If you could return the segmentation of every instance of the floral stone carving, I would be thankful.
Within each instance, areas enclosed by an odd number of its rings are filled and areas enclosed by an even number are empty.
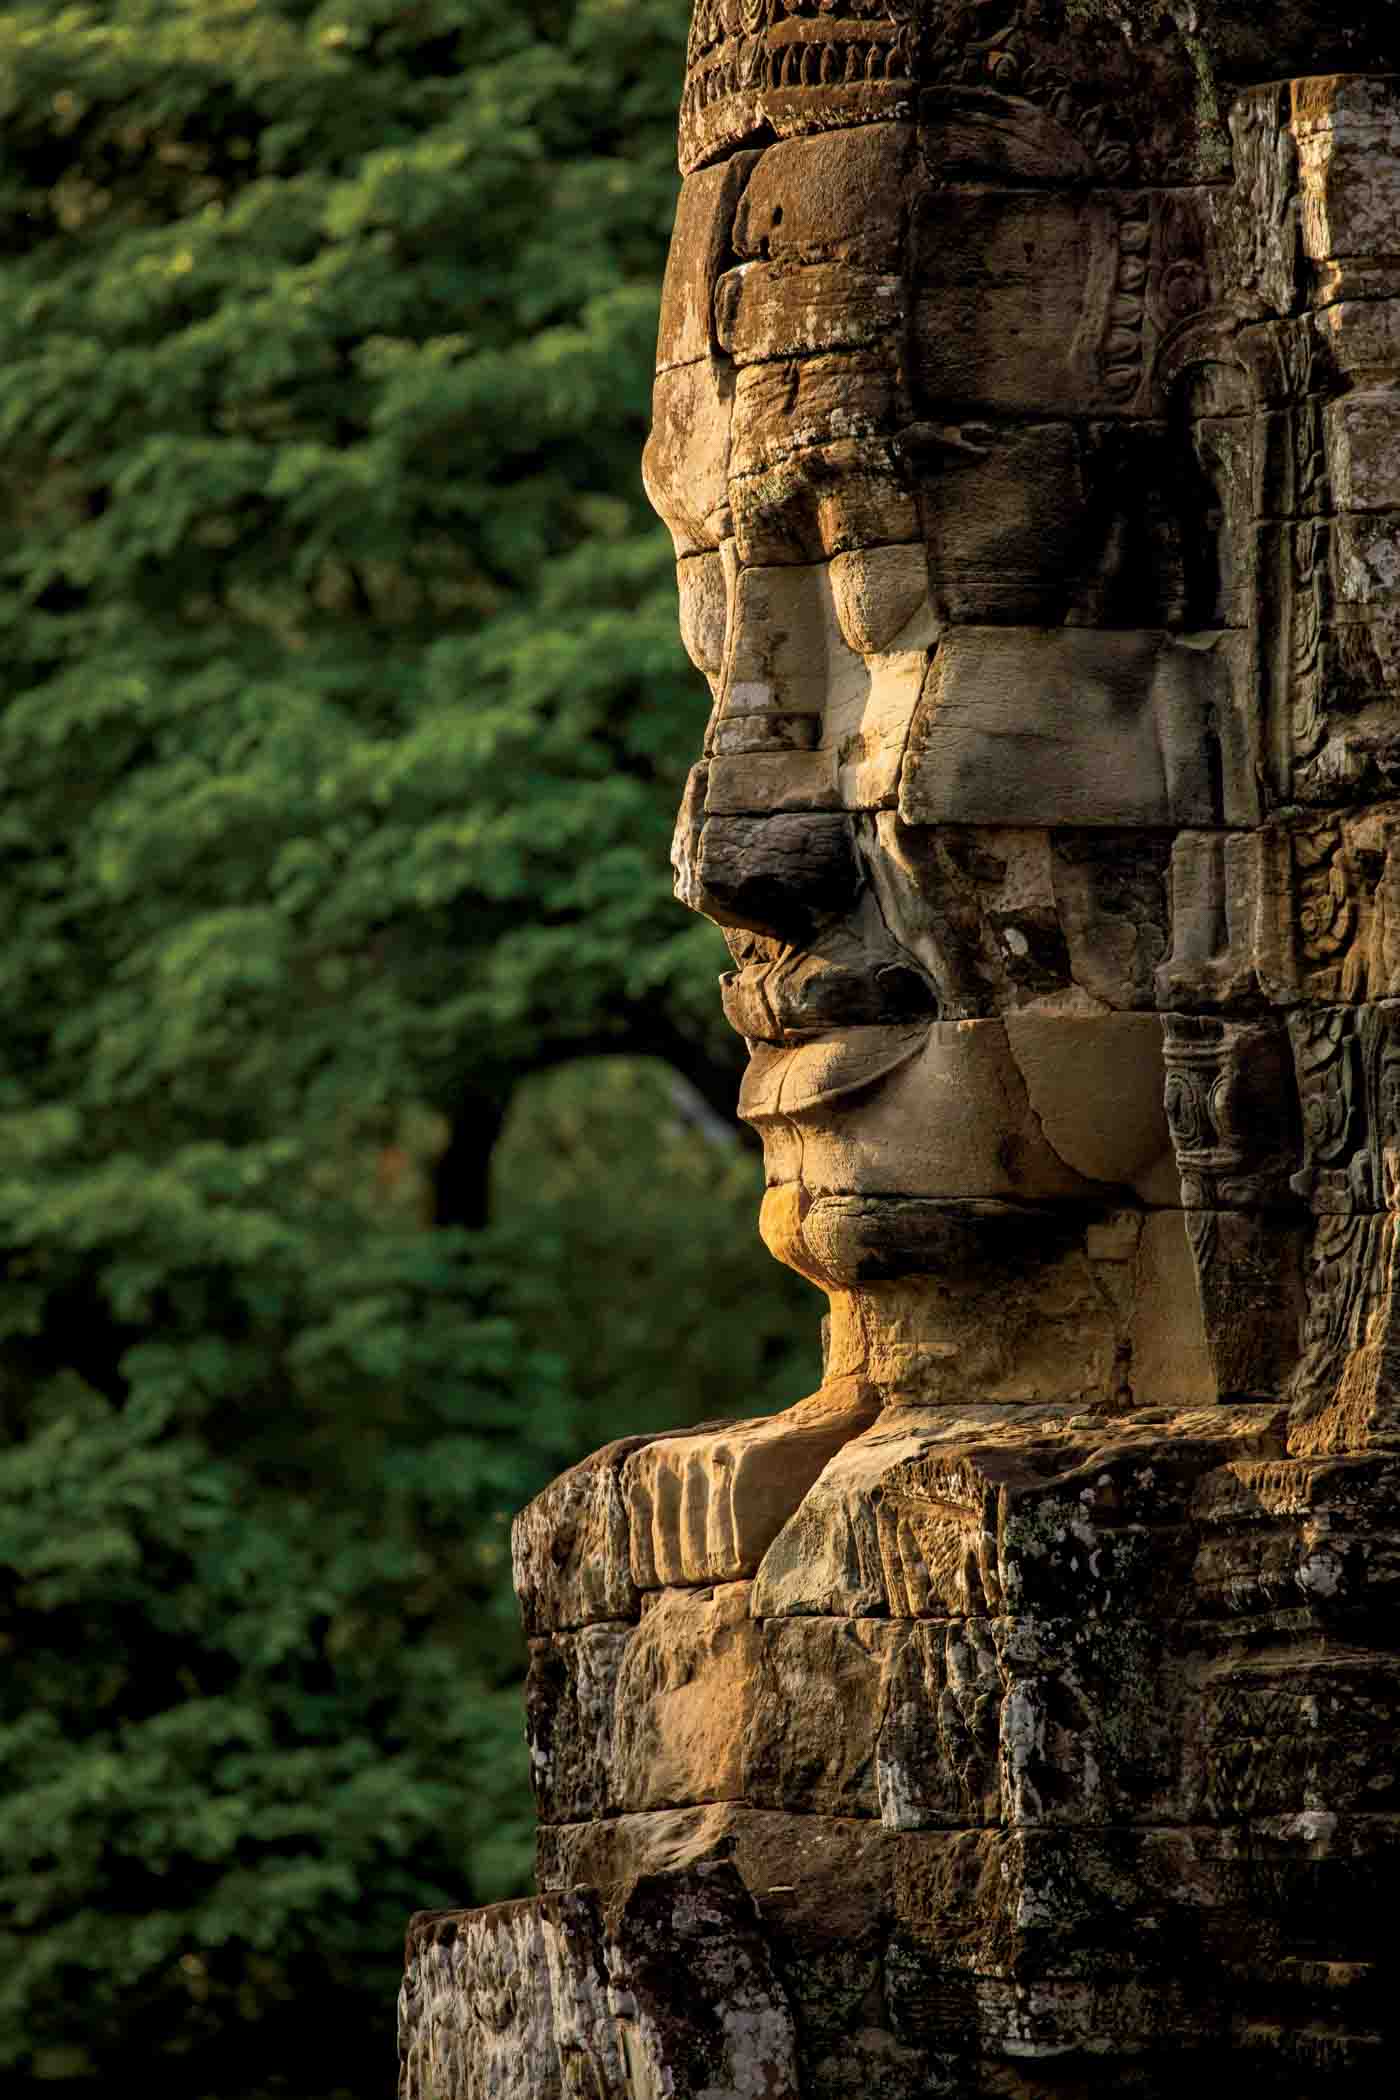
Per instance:
[[[527,1713],[540,1819],[539,1898],[413,1922],[402,2011],[402,2100],[894,2095],[896,2100],[1173,2100],[1189,2087],[1311,2100],[1361,2091],[1400,2040],[1390,1973],[1400,1816],[1400,496],[1400,81],[1383,24],[1305,7],[1182,10],[981,0],[698,0],[680,118],[683,184],[664,296],[646,486],[675,543],[683,638],[714,698],[675,834],[677,895],[725,930],[724,1009],[751,1052],[739,1109],[764,1139],[763,1240],[827,1298],[823,1386],[782,1414],[627,1440],[576,1467],[517,1520],[515,1573],[533,1651]]]

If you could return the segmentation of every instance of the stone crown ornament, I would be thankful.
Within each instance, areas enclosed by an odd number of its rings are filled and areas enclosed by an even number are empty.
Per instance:
[[[1125,179],[1134,163],[1133,147],[1095,91],[1123,72],[1119,48],[1109,43],[1106,82],[1085,73],[1085,38],[1067,39],[1056,11],[1033,0],[950,0],[946,6],[919,6],[919,0],[699,0],[692,18],[680,120],[680,159],[686,172],[763,134],[782,137],[912,115],[921,89],[942,86],[1019,97],[1045,111],[1080,139],[1104,180]]]
[[[821,121],[833,126],[909,114],[917,77],[918,22],[913,5],[863,5],[857,0],[817,11],[775,0],[699,0],[692,22],[681,110],[681,164],[686,170],[734,146],[763,126],[803,128],[814,120],[813,95],[820,94]]]

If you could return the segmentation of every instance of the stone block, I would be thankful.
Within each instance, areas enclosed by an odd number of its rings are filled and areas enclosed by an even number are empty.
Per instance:
[[[751,261],[729,271],[719,281],[716,292],[716,322],[720,345],[739,367],[773,359],[797,359],[880,344],[904,325],[904,278],[845,263],[767,263]]]
[[[830,584],[840,631],[852,651],[866,658],[891,650],[899,640],[906,647],[930,647],[938,637],[932,626],[914,638],[907,637],[911,623],[927,615],[929,594],[927,551],[921,542],[913,545],[874,546],[837,555],[830,564]]]
[[[633,1575],[641,1588],[724,1583],[751,1576],[769,1545],[836,1449],[871,1424],[879,1405],[875,1392],[858,1378],[836,1378],[805,1401],[773,1417],[735,1423],[698,1435],[657,1439],[637,1454],[638,1463],[623,1476],[623,1494],[629,1517]]]
[[[716,759],[742,753],[813,752],[822,729],[819,715],[802,713],[755,712],[722,715],[714,723],[710,748]],[[739,1031],[752,1034],[765,1032],[761,1029]]]
[[[1115,1009],[1153,1006],[1156,968],[1166,953],[1171,933],[1167,898],[1168,844],[1164,838],[1138,838],[1127,844],[1099,831],[1050,832],[1051,884],[1056,920],[1065,946],[1070,980],[1096,999]]]
[[[762,156],[742,151],[722,164],[690,174],[681,186],[662,290],[656,364],[658,374],[676,366],[709,358],[719,346],[713,323],[713,301],[730,249],[735,213],[751,170]]]
[[[636,2100],[667,2094],[738,2100],[761,2093],[765,2100],[800,2100],[796,2033],[792,2012],[751,1896],[734,1866],[719,1861],[679,1874],[640,1878],[608,1919],[607,1964],[622,2053]]]
[[[746,258],[807,263],[837,259],[877,270],[896,270],[902,266],[906,212],[904,180],[913,147],[913,126],[886,124],[877,129],[859,128],[828,133],[819,140],[793,140],[772,146],[762,154],[741,199],[732,234],[735,251]]]
[[[913,825],[951,822],[1033,826],[1165,828],[1240,820],[1251,799],[1246,763],[1247,737],[1233,727],[1241,703],[1228,644],[1216,640],[1199,646],[1153,632],[958,627],[948,631],[933,661],[911,733],[899,804],[901,821]],[[1208,760],[1213,735],[1221,755],[1214,770]]]
[[[1215,1951],[1225,1931],[1242,1923],[1249,1895],[1247,1857],[1238,1841],[1203,1827],[1158,1830],[978,1830],[910,1835],[894,1849],[896,1940],[906,1963],[927,1973],[935,1963],[945,1979],[973,1978],[984,2047],[995,2035],[1014,2036],[1017,2019],[1034,2010],[1036,1985],[1059,1986],[1063,1993],[1057,2018],[1055,1989],[1044,1994],[1050,2034],[1059,2028],[1062,2046],[1093,2020],[1093,1996],[1068,1985],[1104,1987],[1101,2011],[1116,2023],[1129,2013],[1138,1986],[1139,2043],[1147,2038],[1160,1989],[1183,1991],[1181,2011],[1196,1997],[1195,2017],[1224,2027],[1229,2010],[1221,2001]],[[991,1977],[1021,1987],[982,1994],[981,1983]]]
[[[1204,1476],[1193,1496],[1192,1518],[1198,1532],[1192,1607],[1199,1620],[1192,1637],[1207,1654],[1217,1654],[1232,1645],[1231,1621],[1237,1618],[1247,1633],[1276,1614],[1287,1640],[1347,1625],[1388,1624],[1394,1607],[1397,1562],[1385,1519],[1391,1497],[1400,1491],[1400,1458],[1384,1451],[1365,1455],[1311,1454],[1238,1459]]]
[[[1351,382],[1361,384],[1386,378],[1400,366],[1400,297],[1348,296],[1334,299],[1314,315],[1312,325],[1338,375]],[[1384,288],[1395,294],[1400,294],[1400,276]],[[1348,292],[1362,288],[1351,284],[1343,273],[1342,282]]]
[[[849,821],[844,815],[779,811],[769,815],[707,815],[694,841],[694,888],[691,895],[678,886],[678,894],[722,924],[747,928],[782,939],[804,941],[811,936],[814,918],[840,912],[854,903],[861,883]],[[703,787],[708,788],[708,767],[704,771]]]
[[[1049,417],[1095,413],[1105,404],[1104,361],[1126,364],[1140,376],[1146,352],[1143,298],[1121,289],[1103,263],[1118,248],[1118,217],[1113,202],[1101,192],[990,188],[967,193],[960,199],[958,240],[949,241],[947,205],[940,190],[931,187],[915,204],[912,268],[917,290],[913,314],[913,356],[919,399],[936,405],[940,416],[995,414]]]
[[[940,618],[959,623],[1061,623],[1090,556],[1085,546],[1086,466],[1083,433],[1068,422],[987,424],[973,415],[945,417],[936,403],[928,403],[917,421],[913,409],[899,440],[900,459],[918,494],[934,607]]]
[[[613,1733],[607,1761],[612,1808],[634,1811],[742,1798],[745,1731],[761,1668],[761,1632],[749,1615],[749,1585],[734,1582],[714,1589],[664,1591],[654,1598],[628,1643],[616,1679]],[[578,1820],[578,1810],[563,1819]]]
[[[1143,1213],[1107,1205],[1021,1204],[988,1200],[819,1195],[800,1216],[801,1190],[793,1185],[768,1190],[761,1219],[769,1251],[832,1290],[828,1374],[864,1376],[894,1405],[941,1403],[975,1411],[979,1403],[1066,1403],[1115,1410],[1132,1403],[1210,1401],[1218,1394],[1185,1218],[1177,1209]]]
[[[732,378],[710,359],[663,371],[654,383],[652,428],[643,456],[643,480],[650,501],[667,522],[678,558],[713,551],[724,534],[733,401]]]
[[[756,474],[831,443],[893,436],[909,418],[898,362],[892,351],[880,346],[743,365],[735,379],[733,441],[730,471],[735,478]],[[906,532],[874,535],[875,541],[913,537]],[[794,467],[789,477],[800,484],[807,475]]]
[[[835,617],[827,571],[821,564],[774,566],[744,564],[735,577],[725,704],[726,713],[741,714],[774,711],[821,713],[829,703],[832,684],[857,676],[860,668],[844,644]]]
[[[576,2067],[593,2073],[593,2090],[606,2100],[623,2100],[629,2090],[606,2005],[599,1915],[588,1891],[493,1905],[473,1912],[418,1914],[409,1925],[405,1979],[399,2002],[399,2100],[561,2100],[581,2086],[564,2086],[552,1981],[569,1979],[559,1994]]]
[[[1126,1583],[1131,1566],[1150,1581],[1140,1557],[1150,1532],[1177,1550],[1196,1484],[1222,1466],[1248,1460],[1262,1449],[1282,1455],[1282,1407],[1151,1408],[1100,1417],[1063,1405],[1020,1405],[892,1408],[836,1453],[763,1558],[754,1583],[753,1610],[765,1617],[847,1612],[906,1617],[998,1617],[1030,1611],[1055,1621],[1109,1608],[1098,1586]]]
[[[620,1469],[627,1455],[648,1441],[641,1437],[615,1440],[557,1478],[516,1517],[512,1529],[512,1565],[515,1590],[527,1637],[603,1621],[636,1618],[639,1607],[638,1593],[630,1575],[627,1518],[620,1485]]]
[[[1030,1106],[1055,1154],[1088,1180],[1126,1185],[1148,1201],[1178,1202],[1179,1186],[1163,1099],[1164,1070],[1161,1021],[1155,1015],[1126,1013],[1088,1017],[1019,1010],[1004,1016],[1008,1045],[1027,1092]]]
[[[1311,262],[1349,256],[1394,256],[1400,248],[1400,98],[1389,76],[1341,75],[1313,77],[1293,84],[1293,129],[1297,140],[1303,248]]]
[[[827,1815],[879,1817],[884,1783],[883,1743],[887,1713],[899,1675],[908,1630],[894,1624],[850,1618],[775,1621],[761,1626],[761,1667],[753,1683],[743,1751],[743,1798],[753,1806]]]
[[[965,1618],[908,1625],[892,1650],[893,1666],[882,1714],[875,1760],[881,1822],[893,1831],[976,1826],[996,1821],[1004,1809],[1000,1757],[1007,1688],[991,1620]]]
[[[1345,605],[1388,607],[1400,586],[1400,516],[1392,510],[1339,515],[1333,530],[1333,571],[1338,598]]]
[[[676,563],[679,616],[682,641],[692,662],[713,682],[723,667],[728,614],[728,585],[724,560],[719,551],[690,556]]]
[[[1368,511],[1394,509],[1400,502],[1400,403],[1392,392],[1376,391],[1353,391],[1327,407],[1325,420],[1329,468],[1337,507],[1344,511]]]
[[[618,1678],[629,1650],[631,1629],[625,1625],[596,1625],[532,1640],[525,1690],[526,1738],[536,1810],[542,1821],[554,1821],[606,1814],[614,1807],[617,1784],[614,1734]]]
[[[1163,1065],[1160,1025],[1155,1015],[1059,1015],[1013,1010],[1000,1019],[931,1022],[919,1043],[906,1030],[854,1030],[840,1040],[755,1050],[741,1089],[740,1114],[761,1129],[778,1119],[800,1124],[804,1139],[802,1181],[807,1193],[987,1201],[1104,1200],[1112,1189],[1160,1203],[1177,1199],[1178,1188],[1162,1106]],[[879,1078],[883,1081],[855,1119],[844,1112],[847,1095]],[[870,1061],[883,1045],[889,1052],[881,1067]]]
[[[1323,1805],[1330,1816],[1400,1812],[1400,1776],[1395,1772],[1392,1748],[1400,1715],[1400,1676],[1394,1654],[1334,1653],[1320,1642],[1299,1642],[1291,1652],[1230,1653],[1206,1667],[1200,1689],[1201,1712],[1190,1748],[1195,1769],[1188,1774],[1195,1815],[1226,1825],[1258,1817],[1304,1817]]]
[[[835,752],[811,751],[746,752],[732,756],[718,755],[710,763],[706,804],[707,815],[762,815],[795,811],[840,809]]]
[[[976,1020],[1025,1006],[1070,1015],[1154,1007],[1155,974],[1166,953],[1176,915],[1168,909],[1169,836],[982,826],[911,826],[892,808],[857,823],[857,843],[882,915],[937,988],[942,1018]]]
[[[888,1042],[896,1063],[858,1119],[847,1117],[840,1106],[855,1084],[870,1084],[869,1041],[878,1031],[852,1031],[852,1037],[755,1054],[742,1085],[740,1114],[761,1127],[767,1118],[801,1118],[804,1132],[804,1185],[809,1193],[1026,1200],[1093,1196],[1094,1186],[1055,1153],[1037,1121],[1001,1021],[970,1022],[933,1022],[908,1055],[905,1034]]]
[[[680,157],[683,170],[721,156],[761,128],[781,140],[814,132],[843,132],[861,125],[881,133],[900,129],[913,114],[915,95],[912,25],[903,11],[883,8],[868,16],[820,16],[814,20],[776,18],[758,41],[744,34],[745,24],[733,17],[711,16],[692,41],[680,115]]]
[[[811,563],[845,551],[913,541],[921,531],[920,509],[902,462],[900,446],[888,427],[898,422],[903,410],[895,393],[880,406],[880,391],[872,380],[852,390],[858,427],[867,434],[851,438],[836,436],[790,456],[783,452],[781,438],[773,438],[775,460],[734,477],[729,490],[736,546],[745,564]],[[780,390],[756,387],[745,395],[745,415],[752,411],[756,447],[767,448],[783,396]],[[841,422],[820,399],[823,389],[815,384],[808,391],[814,426],[838,430]],[[749,367],[740,375],[742,382],[769,368]],[[801,392],[800,376],[791,383]]]
[[[400,2100],[655,2100],[662,2093],[799,2100],[793,2017],[748,1892],[731,1866],[711,1861],[669,1874],[638,1877],[605,1916],[589,1888],[470,1913],[422,1914],[410,1924],[406,1978],[400,2001]]]

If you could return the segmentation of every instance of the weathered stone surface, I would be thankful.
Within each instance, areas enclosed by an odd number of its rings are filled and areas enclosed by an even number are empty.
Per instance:
[[[854,350],[880,341],[902,327],[905,318],[902,277],[843,263],[808,264],[747,262],[728,272],[716,288],[716,311],[720,346],[740,366],[773,359],[805,358],[829,351]]]
[[[881,341],[864,348],[780,358],[741,366],[734,382],[733,450],[730,466],[735,481],[796,461],[800,455],[838,443],[894,436],[910,419],[895,345]],[[821,460],[789,465],[780,485],[799,488],[810,479],[822,481]],[[864,533],[854,544],[869,544]]]
[[[758,2093],[776,2100],[799,2100],[796,2037],[792,2013],[746,1888],[734,1869],[719,1863],[695,1868],[688,1876],[663,1875],[638,1880],[609,1919],[609,1965],[632,2089],[639,2097],[665,2093],[744,2097]]]
[[[1067,1523],[1065,1537],[1047,1548],[1042,1575],[1083,1556],[1083,1581],[1099,1579],[1088,1558],[1096,1551],[1086,1511],[1102,1505],[1109,1527],[1183,1523],[1181,1501],[1214,1466],[1264,1450],[1281,1452],[1286,1420],[1282,1409],[1205,1407],[1175,1416],[1165,1409],[1102,1416],[1024,1403],[970,1408],[910,1407],[890,1409],[835,1456],[761,1562],[753,1593],[758,1616],[832,1612],[838,1604],[877,1616],[951,1618],[996,1617],[1015,1599],[1057,1616],[1071,1609],[1040,1589],[1030,1598],[1042,1564],[1036,1543]],[[1033,1524],[1016,1514],[1021,1502],[1043,1513]],[[1105,1562],[1102,1581],[1122,1579]]]
[[[717,1588],[664,1591],[649,1600],[649,1608],[627,1647],[616,1689],[616,1754],[605,1761],[612,1785],[611,1808],[639,1810],[743,1798],[743,1741],[761,1647],[761,1631],[749,1615],[749,1585],[737,1581]],[[566,1808],[559,1820],[577,1820],[589,1811]]]
[[[643,461],[643,478],[650,500],[667,515],[677,557],[714,550],[721,536],[728,496],[727,474],[734,403],[732,385],[710,359],[675,367],[657,377],[652,428]],[[688,469],[692,450],[708,462],[704,473],[698,476]]]
[[[899,454],[916,486],[929,563],[932,601],[940,617],[957,625],[1060,625],[1069,611],[1104,595],[1100,571],[1110,552],[1101,542],[1108,484],[1122,479],[1125,462],[1099,441],[1103,433],[1068,421],[985,421],[980,410],[947,412],[936,395],[914,405],[899,438]],[[1134,601],[1133,609],[1151,619],[1156,607]]]
[[[587,1888],[472,1913],[423,1914],[409,1927],[407,1976],[400,2002],[400,2100],[653,2100],[661,2093],[738,2100],[760,2093],[774,2100],[799,2100],[793,2017],[747,1892],[734,1870],[716,1860],[668,1875],[637,1878],[606,1915]]]
[[[920,507],[905,464],[905,438],[889,433],[906,422],[903,399],[890,372],[879,370],[827,375],[817,359],[798,366],[749,367],[740,375],[739,410],[753,467],[731,479],[729,493],[736,551],[743,564],[813,563],[844,552],[915,541],[920,535]],[[806,443],[799,459],[786,456],[781,428],[785,402],[796,394],[802,399],[806,432],[855,433]]]
[[[1311,77],[1293,86],[1293,129],[1298,142],[1302,244],[1305,255],[1313,262],[1346,255],[1387,256],[1400,252],[1400,179],[1396,179],[1400,150],[1400,93],[1394,80],[1342,75]]]
[[[560,1820],[607,1813],[614,1804],[615,1722],[618,1710],[617,1683],[629,1650],[629,1627],[604,1623],[532,1641],[526,1688],[526,1738],[537,1810],[544,1820]]]
[[[709,766],[693,768],[693,794],[683,806],[673,849],[679,888],[719,924],[771,934],[778,938],[809,938],[816,920],[855,904],[861,884],[849,819],[833,812],[819,817],[780,809],[768,817],[707,812]]]
[[[974,191],[961,204],[959,241],[948,242],[947,206],[937,190],[925,191],[915,209],[911,274],[919,289],[913,311],[915,365],[921,394],[948,414],[1090,414],[1104,405],[1103,353],[1120,351],[1133,380],[1128,398],[1139,395],[1152,341],[1145,337],[1142,300],[1119,289],[1115,274],[1101,267],[1125,236],[1118,204],[1102,193],[1023,189]]]
[[[1396,1807],[1389,1751],[1397,1695],[1387,1663],[1323,1645],[1361,1607],[1357,1489],[1374,1497],[1385,1483],[1283,1459],[1283,1410],[1206,1409],[1178,1418],[1124,1416],[1107,1423],[1022,1408],[1018,1423],[988,1408],[980,1425],[908,1409],[902,1438],[881,1427],[846,1447],[761,1565],[756,1584],[661,1592],[635,1628],[593,1628],[537,1644],[529,1701],[542,1816],[554,1821],[723,1800],[882,1821],[891,1830],[973,1826],[1098,1828],[1294,1812],[1325,1795],[1329,1814]],[[1288,1648],[1231,1647],[1228,1622],[1251,1596],[1267,1611],[1282,1592],[1293,1621]],[[1306,1520],[1268,1527],[1269,1510]]]
[[[621,2064],[606,2025],[596,1906],[585,1892],[504,1904],[472,1913],[422,1913],[409,1924],[406,1974],[399,2005],[400,2100],[544,2100],[561,2100],[565,2091],[554,2024],[552,1973],[565,1966],[579,1972],[570,1996],[575,2040],[586,2060],[591,2056],[601,2092],[622,2093]]]
[[[926,614],[928,591],[927,551],[922,545],[874,546],[834,556],[828,571],[837,616],[843,637],[854,654],[867,659],[890,651],[901,638],[909,646],[909,629]],[[938,637],[935,628],[912,643],[913,647],[932,646]]]
[[[880,1403],[873,1387],[857,1376],[834,1378],[816,1394],[776,1417],[740,1422],[706,1433],[655,1440],[637,1454],[638,1463],[624,1474],[623,1491],[628,1513],[633,1575],[643,1590],[678,1584],[726,1583],[752,1574],[765,1550],[834,1451],[872,1422]]]
[[[624,1458],[648,1440],[632,1437],[607,1446],[555,1480],[515,1520],[512,1530],[513,1579],[526,1633],[534,1635],[604,1620],[636,1618],[639,1606],[638,1592],[630,1577],[626,1519],[619,1478]]]
[[[683,1871],[694,1859],[729,1857],[750,1891],[795,2019],[802,2095],[861,2091],[852,2081],[877,2071],[892,2082],[876,2089],[911,2095],[1088,2096],[1102,2090],[1179,2100],[1182,2076],[1238,2076],[1240,2063],[1280,2058],[1289,2068],[1272,2094],[1340,2094],[1394,2033],[1376,1987],[1377,1965],[1350,1953],[1374,1926],[1397,1836],[1392,1818],[1259,1817],[1248,1842],[1228,1829],[884,1831],[879,1825],[726,1806],[610,1820],[542,1833],[541,1880],[556,1887],[587,1879],[616,1894],[641,1875]],[[1298,2066],[1330,2059],[1346,2068],[1338,2086],[1299,2086]],[[1336,1908],[1348,1874],[1356,1877],[1357,1910],[1348,1917]],[[1332,1961],[1317,1956],[1315,1933],[1342,1931]]]
[[[728,580],[722,555],[718,551],[694,555],[677,562],[678,599],[682,640],[694,665],[712,679],[723,667],[725,638],[728,615]]]
[[[762,156],[740,152],[720,165],[691,174],[681,187],[662,294],[656,365],[658,373],[676,366],[708,359],[717,342],[713,312],[716,290],[728,256],[730,228],[740,204],[746,179]]]
[[[1019,1010],[1002,1019],[930,1023],[915,1037],[907,1024],[847,1029],[842,1036],[796,1046],[755,1046],[741,1094],[740,1114],[780,1146],[789,1130],[802,1136],[800,1182],[808,1198],[844,1195],[988,1204],[1140,1199],[1158,1203],[1179,1201],[1177,1174],[1162,1108],[1163,1050],[1160,1022],[1151,1015],[1086,1016]],[[854,1117],[847,1101],[879,1079],[879,1093]],[[848,1280],[812,1249],[823,1280]]]
[[[756,753],[751,750],[736,756],[716,755],[709,764],[706,815],[768,814],[796,810],[828,810],[841,808],[835,752],[827,751],[789,751]]]
[[[1390,1954],[1400,1809],[1400,695],[1400,34],[1391,9],[1059,0],[697,0],[682,116],[683,187],[663,303],[646,486],[675,540],[683,638],[715,701],[674,837],[677,895],[725,928],[724,1011],[750,1048],[740,1107],[764,1139],[763,1240],[826,1297],[822,1388],[785,1412],[615,1445],[547,1490],[516,1527],[543,1898],[413,1927],[404,2015],[404,2096],[732,2100],[1179,2100],[1183,2091],[1344,2100],[1383,2079],[1400,2037]]]
[[[1205,637],[1199,645],[1154,633],[959,627],[947,633],[932,664],[914,723],[900,795],[900,819],[910,826],[945,822],[1157,829],[1247,820],[1252,794],[1247,735],[1234,729],[1244,699],[1232,690],[1230,647],[1221,637]]]
[[[902,264],[907,211],[905,189],[914,142],[914,127],[893,125],[879,129],[856,128],[829,134],[820,139],[782,142],[760,155],[735,217],[732,246],[742,257],[808,263],[837,259],[877,270],[897,270]]]

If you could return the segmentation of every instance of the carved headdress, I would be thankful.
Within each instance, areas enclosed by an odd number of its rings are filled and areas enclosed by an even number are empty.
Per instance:
[[[681,117],[681,164],[687,172],[748,142],[916,116],[921,90],[955,89],[1016,99],[1050,116],[1086,148],[1097,180],[1132,180],[1131,136],[1143,142],[1152,161],[1155,126],[1150,115],[1166,68],[1179,74],[1184,53],[1148,39],[1130,47],[1110,22],[1069,15],[1061,0],[697,0],[691,26]],[[1170,99],[1180,128],[1180,88]]]

